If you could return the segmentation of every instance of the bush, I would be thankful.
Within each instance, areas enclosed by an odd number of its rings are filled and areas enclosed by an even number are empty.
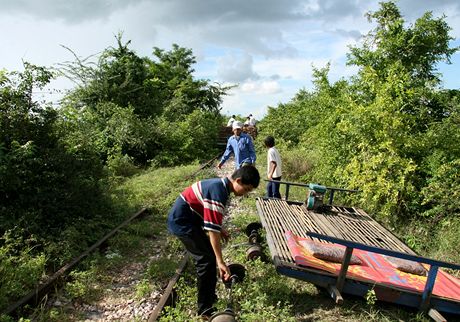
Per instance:
[[[217,154],[218,150],[214,147],[217,140],[218,130],[221,125],[221,117],[213,113],[196,110],[189,115],[185,116],[183,120],[175,122],[171,122],[164,118],[157,119],[156,124],[157,131],[160,135],[159,142],[161,142],[161,146],[151,163],[156,166],[170,166],[190,163],[196,160],[205,160]]]
[[[297,149],[295,150],[288,150],[282,152],[282,163],[284,176],[285,178],[289,178],[293,180],[301,180],[307,182],[309,182],[313,180],[312,176],[315,165],[315,158],[312,153],[303,149]]]
[[[68,275],[73,279],[65,285],[65,291],[69,298],[81,301],[88,301],[97,297],[102,291],[94,288],[95,283],[97,278],[95,270],[90,270],[86,271],[73,271]]]
[[[135,166],[133,158],[127,155],[122,155],[120,152],[115,154],[109,155],[107,162],[107,168],[111,177],[118,177],[116,176],[125,177],[129,177],[139,172],[139,168]]]
[[[423,215],[434,218],[438,220],[442,218],[451,218],[460,215],[460,191],[458,188],[460,185],[460,159],[458,159],[441,165],[436,170],[432,178],[428,180],[428,185],[423,188],[421,192],[423,197],[423,205],[430,205],[429,209],[424,212]]]
[[[0,271],[0,310],[4,310],[11,301],[17,299],[25,295],[33,288],[44,275],[45,269],[46,257],[42,252],[38,253],[32,249],[37,245],[37,241],[32,237],[24,240],[23,231],[19,229],[6,231],[0,239]]]

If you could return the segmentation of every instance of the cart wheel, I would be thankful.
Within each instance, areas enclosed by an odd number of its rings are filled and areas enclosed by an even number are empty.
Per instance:
[[[244,278],[246,274],[246,270],[244,266],[240,264],[236,263],[232,263],[227,265],[230,271],[231,275],[232,278],[226,281],[223,283],[227,286],[225,287],[230,287],[232,283],[232,279],[235,283],[241,282]]]
[[[234,312],[232,310],[226,309],[225,311],[216,313],[213,315],[211,317],[209,321],[220,322],[232,322],[236,321],[236,317]]]
[[[255,231],[258,235],[258,231],[263,228],[261,224],[262,223],[257,222],[253,222],[249,224],[248,224],[245,230],[246,235],[249,237]]]
[[[174,287],[166,300],[165,305],[166,306],[168,306],[175,307],[178,301],[178,294],[175,288]]]
[[[255,244],[261,242],[261,238],[260,238],[259,234],[257,234],[254,230],[253,233],[252,232],[248,239],[249,244]]]
[[[261,244],[254,244],[248,248],[246,252],[247,258],[249,260],[254,260],[261,257],[262,253],[262,247],[259,245]]]

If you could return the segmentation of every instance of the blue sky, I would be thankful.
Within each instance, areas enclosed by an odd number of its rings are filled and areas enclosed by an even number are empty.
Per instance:
[[[366,20],[365,13],[378,9],[378,1],[354,0],[207,0],[82,0],[78,1],[52,0],[0,0],[0,29],[2,44],[0,51],[0,67],[10,71],[22,69],[22,61],[27,61],[38,65],[51,66],[73,59],[72,54],[60,45],[68,46],[81,58],[98,53],[115,43],[114,35],[122,30],[125,40],[131,40],[132,48],[141,56],[151,57],[152,47],[158,47],[169,50],[173,43],[192,49],[197,59],[195,76],[224,84],[239,84],[225,99],[222,108],[222,113],[246,115],[252,113],[259,119],[263,117],[269,105],[273,107],[290,100],[299,89],[312,87],[311,78],[312,66],[323,67],[329,62],[331,66],[330,77],[332,81],[350,77],[356,70],[345,65],[348,46],[358,44],[361,37],[374,27]],[[435,18],[446,14],[446,20],[452,29],[451,36],[457,39],[451,45],[460,47],[460,5],[458,0],[400,0],[397,4],[407,23],[412,23],[427,11],[432,11]],[[452,65],[441,64],[439,70],[443,75],[444,88],[460,89],[460,52],[452,57]],[[59,78],[51,84],[52,88],[59,89],[71,87],[70,83]],[[46,99],[58,103],[60,94],[47,94]]]

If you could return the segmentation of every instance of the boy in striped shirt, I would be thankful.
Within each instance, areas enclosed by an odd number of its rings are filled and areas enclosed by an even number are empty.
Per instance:
[[[221,239],[228,239],[228,234],[222,227],[222,223],[226,210],[227,200],[232,192],[237,196],[245,195],[258,186],[260,181],[259,171],[254,166],[245,166],[235,171],[230,177],[209,179],[197,182],[184,190],[174,204],[168,215],[168,228],[171,233],[178,237],[192,257],[194,261],[197,274],[198,301],[198,314],[208,318],[215,310],[212,306],[217,299],[215,292],[217,277],[216,264],[220,275],[223,280],[230,278],[230,272],[223,259],[221,245]]]

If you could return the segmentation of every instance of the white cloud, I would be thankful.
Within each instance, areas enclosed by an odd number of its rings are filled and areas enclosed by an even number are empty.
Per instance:
[[[152,57],[152,47],[158,47],[169,50],[173,43],[192,49],[198,60],[196,76],[212,81],[240,83],[240,87],[224,100],[224,108],[237,108],[245,113],[249,110],[265,111],[267,105],[275,106],[280,102],[287,102],[301,87],[311,88],[312,65],[320,68],[331,62],[330,77],[333,81],[353,74],[356,69],[345,65],[345,56],[348,51],[348,45],[356,43],[360,36],[372,29],[364,14],[370,10],[375,11],[379,6],[378,1],[352,0],[215,0],[211,1],[193,0],[90,0],[72,1],[50,0],[28,0],[0,1],[0,27],[3,47],[0,51],[0,68],[11,70],[20,70],[23,59],[35,64],[47,66],[72,59],[69,52],[61,48],[60,43],[69,47],[78,55],[84,57],[100,52],[109,46],[116,45],[114,35],[123,30],[125,40],[132,40],[131,46],[139,55]],[[433,11],[433,17],[441,17],[444,12],[447,16],[446,20],[453,29],[450,35],[460,38],[460,2],[456,0],[404,0],[397,3],[406,21],[412,23],[427,11]],[[460,88],[458,76],[460,53],[456,53],[452,59],[453,65],[444,66],[446,87]],[[451,45],[459,45],[458,40]]]
[[[241,91],[245,93],[262,94],[262,95],[279,93],[283,91],[282,90],[280,84],[276,81],[264,81],[260,82],[254,81],[248,81],[250,82],[246,82],[241,85]]]
[[[217,74],[217,78],[225,82],[233,82],[238,83],[250,79],[255,80],[261,78],[253,70],[253,60],[252,56],[247,53],[243,53],[242,55],[228,55],[218,59]]]

